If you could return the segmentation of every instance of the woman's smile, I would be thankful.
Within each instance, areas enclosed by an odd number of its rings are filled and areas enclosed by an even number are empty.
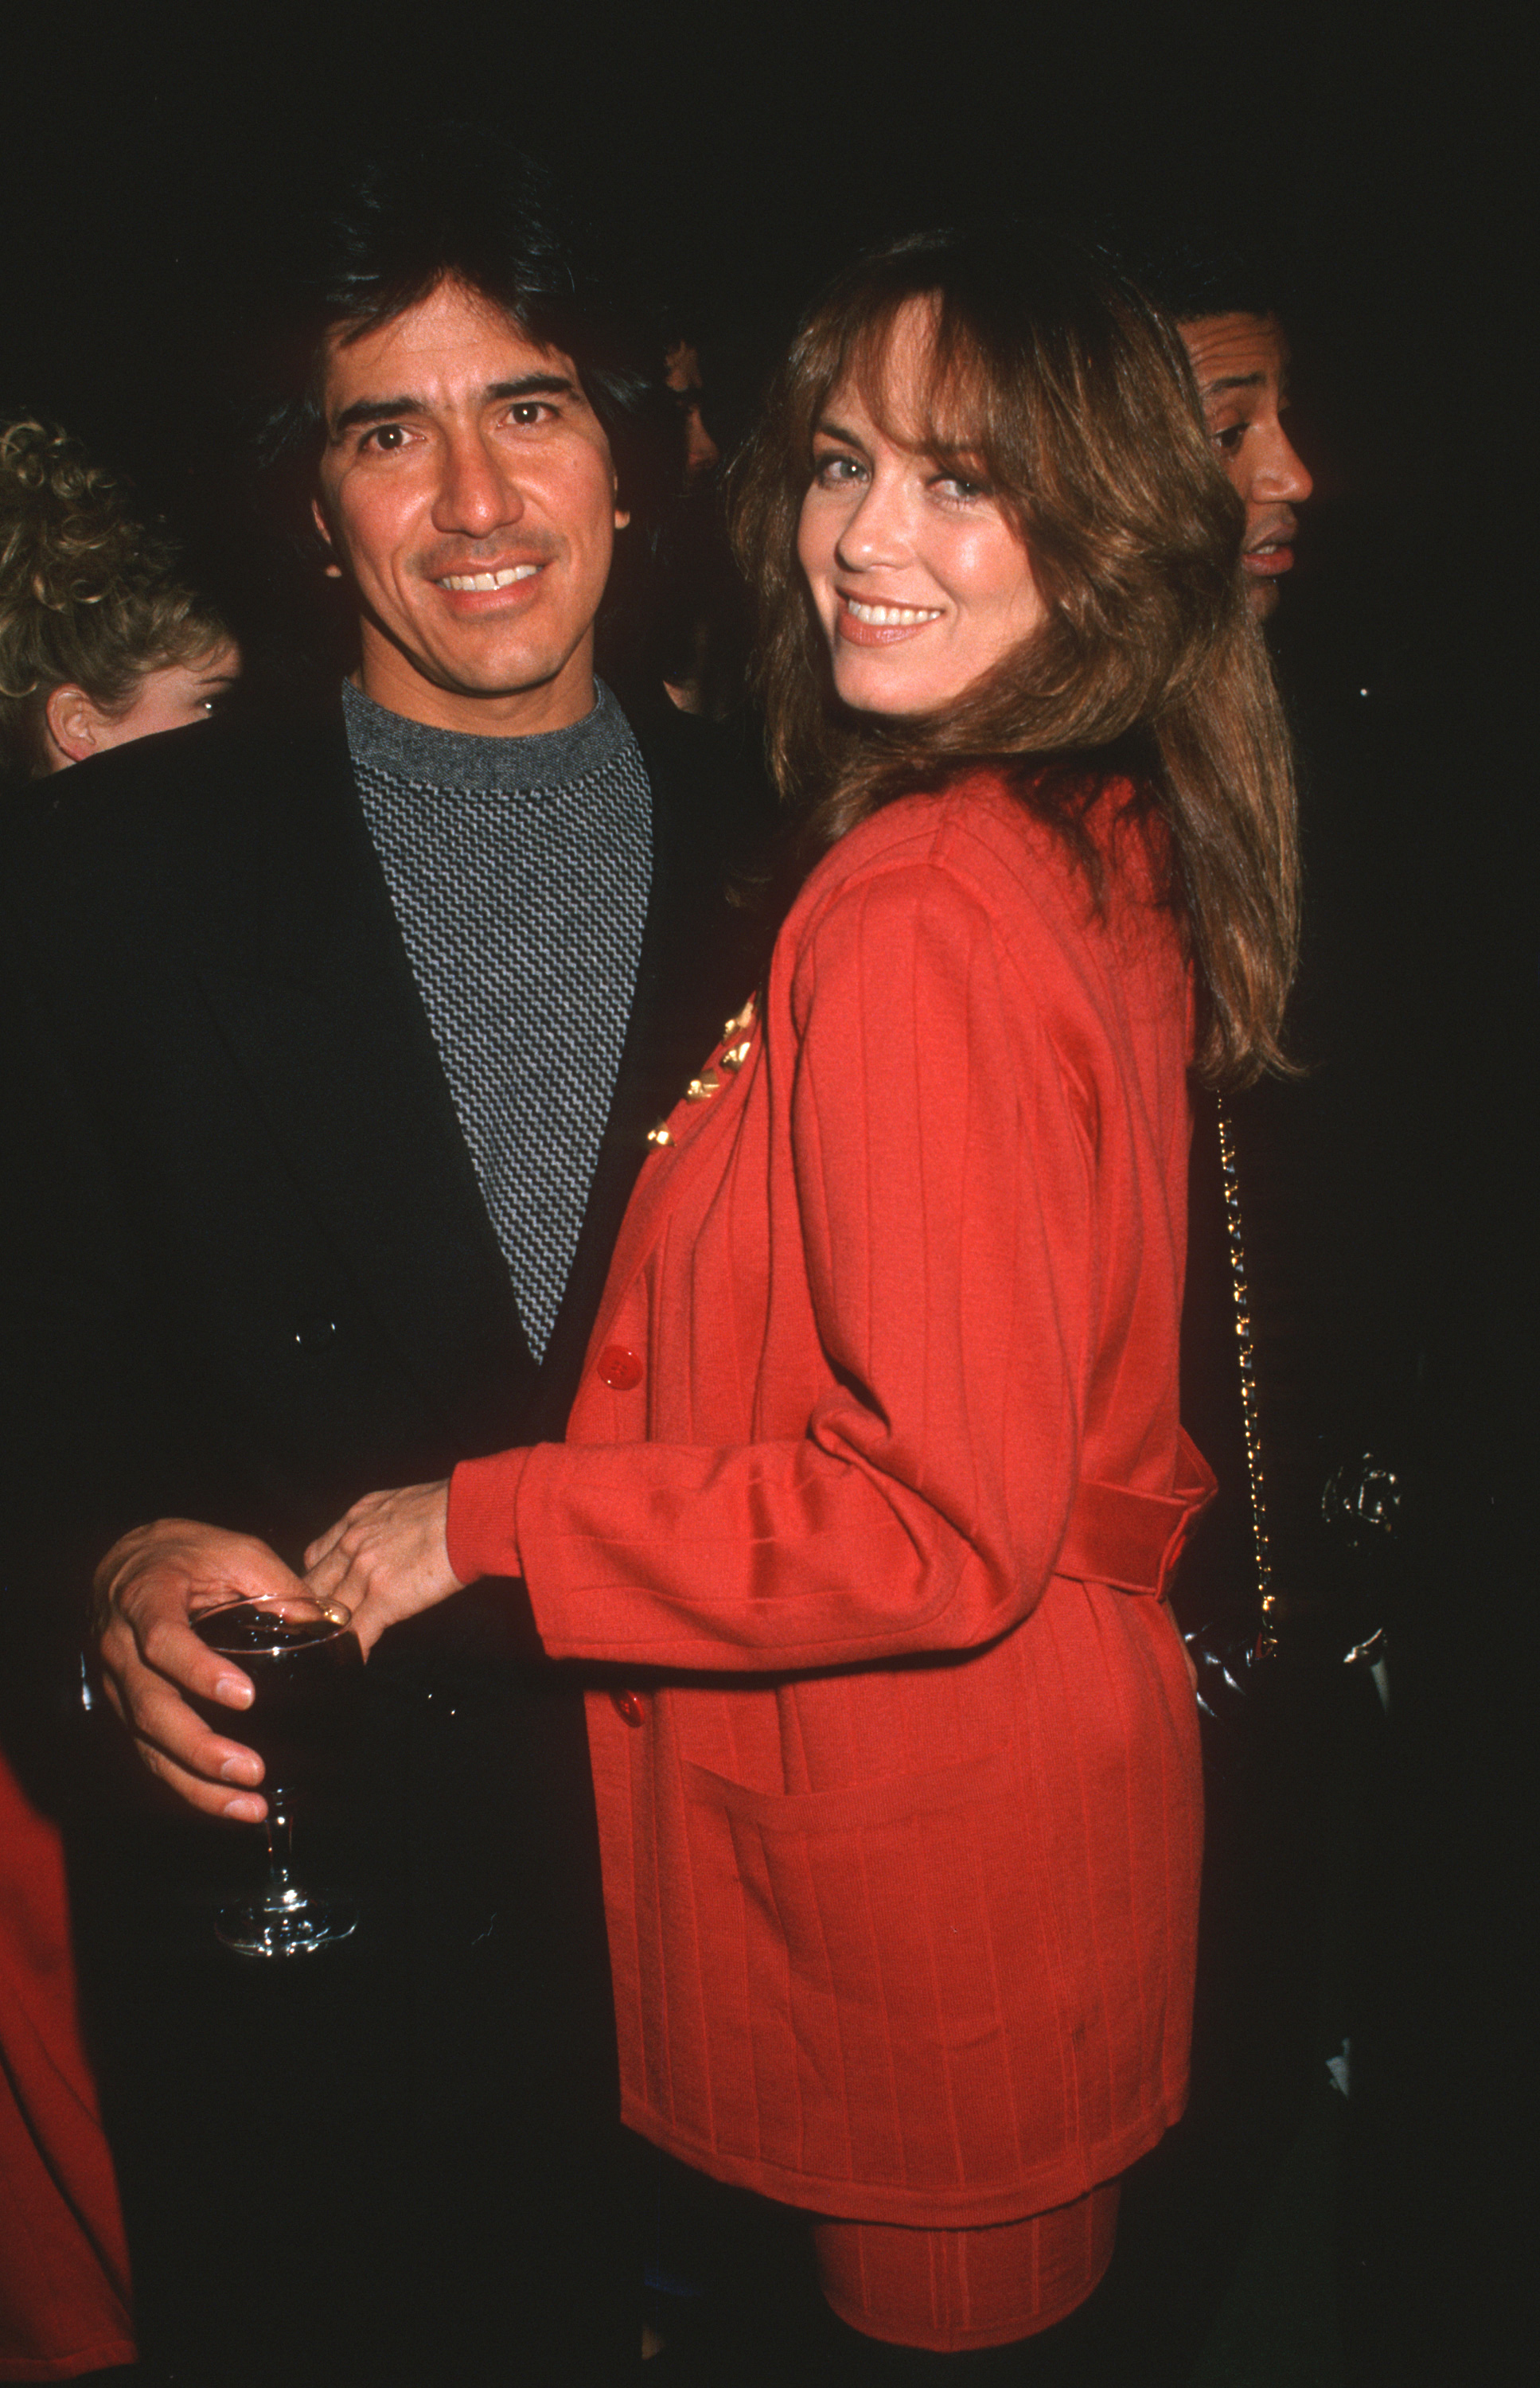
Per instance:
[[[941,619],[942,608],[877,603],[860,600],[841,590],[836,623],[837,636],[855,645],[885,645],[908,637]]]

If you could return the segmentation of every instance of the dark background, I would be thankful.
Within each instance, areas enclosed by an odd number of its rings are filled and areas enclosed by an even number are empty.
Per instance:
[[[1496,558],[1518,559],[1513,512],[1521,426],[1504,409],[1525,362],[1522,73],[1500,8],[1288,6],[925,8],[904,0],[747,11],[723,6],[547,6],[33,11],[23,73],[13,51],[0,175],[7,186],[4,390],[48,405],[167,497],[188,464],[217,465],[225,429],[208,417],[221,342],[208,336],[211,310],[246,317],[250,285],[283,260],[314,176],[341,144],[442,115],[493,114],[564,165],[658,280],[776,311],[795,305],[844,252],[870,235],[983,207],[1129,208],[1193,198],[1242,230],[1257,218],[1279,238],[1293,273],[1301,421],[1331,493],[1385,506],[1381,592],[1451,621],[1490,612]]]
[[[1527,1514],[1535,1476],[1532,1141],[1536,962],[1530,731],[1534,418],[1524,77],[1510,9],[1324,6],[972,10],[891,6],[458,8],[228,9],[107,20],[95,9],[35,11],[6,99],[0,403],[59,417],[184,531],[252,648],[279,651],[306,623],[303,589],[256,536],[237,416],[265,294],[283,273],[317,174],[342,143],[406,136],[416,121],[486,113],[549,153],[628,245],[633,273],[700,321],[748,326],[770,346],[813,286],[860,240],[977,210],[1205,208],[1220,229],[1261,227],[1278,248],[1295,367],[1294,438],[1318,480],[1275,640],[1302,740],[1312,912],[1296,1032],[1310,1082],[1258,1107],[1261,1216],[1286,1213],[1276,1265],[1301,1308],[1292,1348],[1312,1434],[1387,1443],[1407,1477],[1412,1549],[1397,1617],[1395,1755],[1371,1802],[1364,1912],[1374,1916],[1360,2019],[1371,2122],[1352,2213],[1373,2336],[1398,2305],[1426,2356],[1450,2316],[1490,2311],[1517,2266],[1506,2186],[1517,2159],[1518,1962],[1535,1581]]]

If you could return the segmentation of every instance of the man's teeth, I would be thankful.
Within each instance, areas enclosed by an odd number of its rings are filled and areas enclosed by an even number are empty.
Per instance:
[[[457,591],[489,591],[509,587],[516,582],[533,577],[539,567],[534,565],[524,565],[496,571],[464,575],[448,575],[441,578],[439,585]]]
[[[897,606],[881,606],[864,603],[846,598],[844,602],[850,614],[863,623],[879,627],[909,626],[940,618],[941,610]]]

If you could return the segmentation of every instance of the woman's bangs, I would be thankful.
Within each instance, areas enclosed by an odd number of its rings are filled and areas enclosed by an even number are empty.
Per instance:
[[[838,391],[852,388],[877,429],[896,445],[929,455],[941,463],[982,462],[992,474],[989,379],[970,329],[953,322],[942,292],[899,288],[854,293],[840,316],[826,324],[815,365],[814,426],[824,417]],[[900,319],[912,308],[924,308],[932,317],[932,330],[916,386],[900,390],[891,364]]]

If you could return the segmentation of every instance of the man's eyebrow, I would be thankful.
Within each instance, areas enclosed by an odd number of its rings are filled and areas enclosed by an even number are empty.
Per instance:
[[[543,396],[557,397],[577,395],[576,386],[570,376],[548,374],[523,376],[517,380],[488,385],[483,394],[486,399],[495,400],[516,400]]]
[[[379,399],[360,400],[340,411],[330,435],[335,439],[350,428],[431,412],[429,400],[421,394],[406,393]],[[576,394],[575,385],[570,376],[555,374],[536,374],[486,386],[481,395],[484,402],[513,401],[540,397],[570,397]]]
[[[1257,388],[1266,386],[1267,375],[1261,369],[1245,374],[1222,376],[1212,381],[1205,381],[1200,385],[1201,394],[1204,399],[1243,388]]]

